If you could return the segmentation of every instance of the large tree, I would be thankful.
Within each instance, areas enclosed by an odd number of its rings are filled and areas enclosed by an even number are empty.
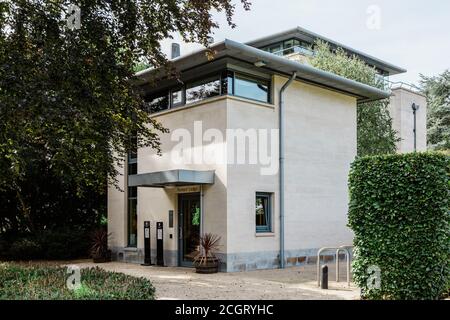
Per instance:
[[[433,77],[427,77],[421,74],[421,84],[422,90],[426,96],[428,105],[427,120],[427,139],[429,148],[433,150],[439,150],[450,151],[450,70],[446,70],[440,75]]]
[[[357,107],[357,152],[359,156],[386,154],[395,153],[398,139],[396,131],[392,127],[392,119],[388,111],[389,99],[364,103],[359,103]],[[310,59],[310,63],[315,67],[344,77],[350,79],[382,89],[385,89],[385,83],[378,77],[375,69],[367,64],[356,56],[349,56],[341,47],[334,50],[325,42],[319,40],[315,44],[315,55]]]
[[[30,198],[39,198],[40,186],[47,179],[56,179],[57,190],[76,193],[81,199],[88,192],[104,192],[106,182],[114,182],[117,172],[114,164],[125,156],[132,146],[129,137],[138,131],[140,145],[159,149],[158,134],[166,129],[149,117],[142,107],[143,103],[138,91],[132,84],[136,62],[144,61],[155,67],[171,67],[162,51],[160,42],[175,33],[179,33],[185,42],[196,42],[207,46],[211,33],[218,25],[211,15],[212,11],[224,12],[230,25],[234,26],[232,21],[235,5],[232,0],[78,0],[74,2],[81,10],[81,28],[68,28],[66,17],[73,17],[76,12],[68,12],[73,2],[66,0],[5,0],[0,3],[0,192],[15,197],[6,199],[15,203],[21,216],[22,227],[29,229],[33,227],[33,217],[36,213]],[[8,218],[1,228],[6,230],[12,223]],[[248,0],[241,0],[244,7],[249,8]],[[42,180],[36,179],[40,172]],[[62,215],[65,208],[60,208]]]

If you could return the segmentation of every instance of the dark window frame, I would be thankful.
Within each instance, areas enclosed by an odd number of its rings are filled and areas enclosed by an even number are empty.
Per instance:
[[[233,78],[232,76],[233,82],[232,86],[233,92],[233,96],[249,100],[254,101],[261,103],[266,103],[271,104],[272,102],[272,83],[271,79],[265,78],[260,76],[256,76],[252,74],[246,73],[245,72],[233,71]],[[240,75],[246,78],[249,78],[249,80],[253,80],[267,83],[267,97],[266,101],[261,100],[236,94],[236,74]]]
[[[171,108],[172,90],[162,90],[152,94],[146,95],[144,98],[145,103],[149,105],[146,106],[147,113],[151,114],[168,110]],[[167,100],[167,108],[153,112],[151,112],[150,103],[149,98],[153,98],[151,99],[154,100],[160,98],[164,98],[164,95]]]
[[[272,79],[252,74],[248,72],[237,71],[232,68],[225,68],[217,71],[205,74],[200,77],[191,79],[187,81],[181,86],[179,85],[155,92],[146,96],[146,102],[148,102],[149,97],[155,97],[155,98],[167,96],[168,102],[167,108],[159,111],[151,112],[149,106],[147,109],[150,114],[154,114],[179,107],[197,103],[204,100],[226,95],[234,96],[256,102],[272,104]],[[252,99],[254,98],[236,94],[236,74],[248,79],[257,82],[261,82],[266,84],[268,89],[266,100]],[[214,81],[219,81],[219,94],[217,95],[187,103],[187,90],[191,88],[190,85],[199,83],[209,78],[218,78]],[[180,103],[174,104],[173,99],[173,92],[177,91],[181,91],[182,95],[182,102]]]
[[[136,132],[135,132],[130,136],[129,140],[131,147],[131,148],[128,152],[128,158],[127,156],[128,164],[138,163],[137,162],[138,142],[138,136]]]
[[[176,108],[182,106],[186,104],[186,86],[184,85],[182,86],[176,87],[169,90],[169,104],[168,109]],[[181,102],[177,103],[174,103],[173,100],[173,93],[180,91],[181,91]]]
[[[272,53],[278,53],[276,52],[272,52],[271,49],[272,48],[276,46],[281,46],[281,50],[277,51],[282,53],[282,55],[287,55],[285,53],[288,49],[296,47],[296,46],[306,48],[306,49],[314,45],[304,40],[298,39],[300,38],[292,37],[294,38],[289,38],[285,40],[279,41],[262,47],[259,49]],[[288,54],[295,52],[293,51],[289,52]],[[288,44],[292,41],[292,45]]]
[[[272,224],[273,204],[273,193],[265,192],[256,192],[255,200],[255,227],[256,233],[272,233],[273,231]],[[266,225],[262,226],[258,226],[256,223],[257,223],[256,218],[256,206],[257,200],[258,198],[262,198],[267,199],[267,204],[266,211],[264,212],[266,223]]]
[[[134,248],[138,247],[137,246],[138,238],[138,234],[137,221],[138,217],[137,210],[138,206],[137,201],[138,203],[137,194],[137,187],[128,187],[127,202],[127,247]],[[131,224],[132,222],[132,213],[133,207],[132,209],[131,202],[134,201],[134,203],[135,207],[134,207],[136,223],[136,227],[133,231],[136,236],[135,241],[135,243],[131,243],[131,237],[132,232],[130,232],[132,228]]]
[[[127,243],[127,247],[133,248],[137,247],[138,228],[137,223],[137,187],[129,187],[128,185],[127,190]],[[130,137],[133,147],[128,154],[127,165],[127,176],[137,174],[137,161],[138,141],[138,137],[136,132]],[[130,242],[132,232],[136,235],[135,244]],[[132,218],[136,218],[136,226],[132,229]],[[134,210],[135,217],[132,217],[132,211]],[[132,208],[131,202],[136,207]]]
[[[212,73],[206,74],[201,77],[187,81],[184,87],[184,105],[192,104],[197,103],[204,100],[217,97],[222,96],[222,72],[216,72]],[[216,95],[190,102],[187,101],[187,91],[190,89],[194,88],[199,87],[206,84],[216,82],[214,81],[218,81],[219,85],[219,91],[217,95]],[[214,79],[215,77],[215,80],[210,81],[206,81],[209,80]]]

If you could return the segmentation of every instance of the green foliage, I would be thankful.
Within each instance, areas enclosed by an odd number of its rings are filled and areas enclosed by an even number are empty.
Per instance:
[[[107,272],[97,267],[95,268],[81,269],[81,286],[73,290],[68,289],[66,283],[69,275],[66,268],[61,267],[43,266],[32,266],[4,263],[0,265],[0,300],[102,300],[153,300],[155,291],[150,281],[143,278],[138,278],[122,274],[123,273]]]
[[[151,67],[151,65],[145,62],[140,62],[134,65],[136,66],[133,67],[133,71],[136,73],[142,71]]]
[[[47,230],[38,234],[37,240],[43,249],[41,258],[52,260],[62,260],[88,257],[89,254],[91,229],[85,229],[75,228],[65,228],[54,230]]]
[[[61,260],[81,258],[89,257],[91,229],[86,230],[75,228],[61,228],[54,230],[48,230],[42,231],[36,234],[14,235],[3,235],[0,239],[0,258],[7,260],[29,260],[38,259]]]
[[[447,290],[447,285],[450,278],[450,213],[449,209],[450,181],[450,157],[436,153],[413,153],[402,155],[390,155],[358,158],[352,165],[349,179],[350,191],[349,225],[354,232],[355,257],[353,265],[354,282],[361,288],[364,297],[368,299],[437,299]],[[381,287],[377,289],[368,287],[369,276],[368,269],[371,265],[381,268]]]
[[[6,254],[9,256],[15,257],[18,260],[29,260],[39,258],[42,254],[42,246],[36,241],[30,239],[24,238],[25,239],[20,239],[14,242],[10,247]]]
[[[154,0],[148,1],[128,0],[120,1],[98,0],[81,0],[76,2],[81,11],[81,29],[70,30],[64,17],[72,14],[67,8],[74,1],[64,0],[45,1],[39,0],[5,0],[0,3],[0,193],[0,204],[5,203],[10,210],[2,211],[0,217],[0,232],[33,232],[52,227],[51,216],[55,214],[60,225],[64,215],[69,220],[75,215],[78,222],[80,217],[96,216],[97,205],[87,209],[82,204],[105,193],[108,182],[117,184],[118,169],[116,163],[122,164],[127,152],[134,147],[130,137],[137,132],[139,146],[160,149],[158,134],[168,131],[145,112],[140,89],[133,84],[136,61],[145,61],[154,67],[164,67],[174,73],[161,49],[160,42],[175,33],[181,34],[183,40],[207,45],[211,31],[219,26],[209,13],[213,10],[224,12],[230,25],[235,6],[231,0],[199,1],[181,0],[166,1]],[[246,0],[241,0],[247,10],[249,5]],[[47,183],[53,183],[52,188],[47,188]]]
[[[71,179],[62,180],[48,169],[42,160],[36,159],[26,169],[24,180],[17,181],[16,185],[21,191],[11,189],[0,192],[0,235],[18,239],[27,236],[34,236],[51,231],[58,233],[63,233],[67,231],[80,229],[88,231],[101,223],[102,218],[106,212],[106,192],[98,192],[94,187],[85,187],[83,195],[77,195],[77,188]]]
[[[441,74],[435,77],[426,77],[421,74],[421,86],[423,91],[427,98],[428,109],[427,112],[427,135],[428,145],[431,150],[445,150],[450,153],[450,70],[447,70]]]
[[[314,50],[315,54],[310,62],[314,67],[337,74],[343,77],[376,87],[383,86],[376,78],[376,70],[368,65],[366,63],[356,56],[350,56],[341,48],[332,51],[328,43],[318,40],[315,44]]]
[[[385,100],[358,104],[357,111],[357,151],[359,156],[395,153],[396,148],[395,144],[398,140],[396,133],[392,128],[392,120],[388,109],[389,99]],[[356,56],[349,56],[341,47],[333,51],[327,43],[319,40],[315,44],[315,55],[310,60],[311,65],[315,67],[341,76],[359,82],[378,88],[383,89],[385,84],[376,76],[376,70],[368,65]]]

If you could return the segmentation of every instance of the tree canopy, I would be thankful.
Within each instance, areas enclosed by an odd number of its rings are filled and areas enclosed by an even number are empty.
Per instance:
[[[421,74],[421,86],[423,91],[427,98],[428,109],[427,116],[427,137],[429,149],[436,150],[450,151],[450,70],[446,70],[440,75],[432,77],[427,77]]]
[[[358,156],[385,154],[395,153],[396,149],[396,143],[398,139],[396,131],[392,127],[392,119],[388,111],[389,99],[384,100],[358,104],[357,109],[357,150]],[[333,51],[326,42],[318,40],[315,44],[315,55],[310,59],[310,63],[315,67],[347,78],[382,89],[384,89],[385,84],[377,75],[375,68],[368,65],[356,56],[349,56],[341,47]]]
[[[187,42],[196,42],[207,46],[211,32],[219,26],[212,16],[211,11],[224,12],[230,26],[234,26],[232,19],[236,4],[231,0],[77,0],[76,5],[80,8],[81,28],[68,28],[66,17],[71,16],[71,2],[66,0],[4,0],[0,5],[0,191],[16,197],[2,200],[13,202],[22,216],[24,225],[28,228],[29,216],[35,214],[31,197],[39,199],[39,195],[45,188],[39,187],[48,179],[56,180],[54,192],[67,192],[77,194],[80,198],[91,192],[103,193],[107,182],[114,182],[117,175],[116,162],[121,160],[133,146],[130,137],[137,132],[139,146],[159,149],[158,133],[166,131],[160,124],[149,118],[143,107],[143,102],[138,90],[131,84],[137,62],[144,61],[155,67],[171,67],[160,45],[161,40],[169,38],[176,32]],[[7,219],[2,225],[3,230],[12,224]],[[241,0],[243,7],[249,8],[248,0]],[[34,188],[27,188],[31,182]]]

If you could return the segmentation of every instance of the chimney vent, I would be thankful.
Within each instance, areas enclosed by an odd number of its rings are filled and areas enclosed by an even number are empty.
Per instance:
[[[180,45],[177,43],[172,43],[171,46],[171,59],[174,59],[180,56]]]

